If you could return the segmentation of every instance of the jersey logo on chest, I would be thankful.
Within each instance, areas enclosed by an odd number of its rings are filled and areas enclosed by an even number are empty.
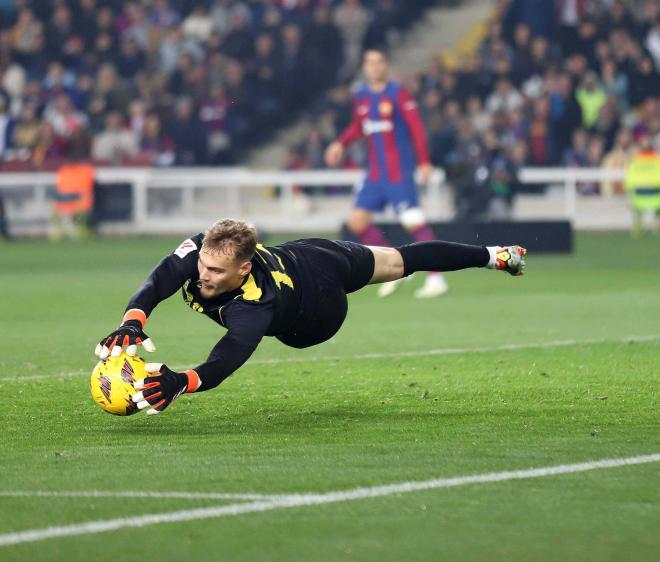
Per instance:
[[[195,311],[200,313],[204,313],[204,307],[196,301],[194,296],[189,290],[190,280],[187,280],[184,284],[182,288],[184,301]]]

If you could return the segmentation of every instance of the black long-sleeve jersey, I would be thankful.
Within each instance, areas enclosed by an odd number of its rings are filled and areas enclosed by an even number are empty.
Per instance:
[[[212,299],[204,299],[200,292],[200,282],[197,262],[204,234],[198,234],[182,243],[174,252],[162,259],[143,284],[130,299],[127,309],[141,309],[148,317],[158,303],[172,296],[176,291],[181,290],[184,301],[195,311],[205,315],[228,330],[224,337],[214,347],[207,361],[195,368],[203,383],[198,391],[212,389],[242,365],[250,356],[264,336],[284,336],[294,331],[296,324],[304,314],[301,295],[301,280],[296,269],[297,258],[294,253],[286,250],[286,245],[269,248],[259,245],[252,260],[252,268],[241,287]]]
[[[186,240],[171,254],[163,258],[130,300],[126,310],[139,309],[148,317],[158,304],[180,290],[184,301],[192,310],[205,315],[228,330],[214,347],[206,361],[195,368],[201,380],[198,392],[214,388],[246,362],[264,336],[274,336],[287,345],[294,347],[306,347],[320,343],[332,337],[343,323],[347,312],[346,294],[358,290],[369,282],[374,270],[374,256],[367,247],[350,242],[310,239],[298,240],[272,247],[257,246],[250,273],[239,288],[210,299],[203,298],[200,291],[198,259],[204,235],[200,234]]]

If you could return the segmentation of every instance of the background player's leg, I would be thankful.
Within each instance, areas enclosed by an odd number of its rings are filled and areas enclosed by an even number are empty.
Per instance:
[[[349,217],[347,225],[349,230],[359,238],[364,245],[373,246],[390,246],[389,242],[385,238],[382,233],[372,222],[373,218],[372,214],[369,210],[362,208],[354,208]]]
[[[387,247],[392,246],[372,221],[372,212],[382,211],[389,200],[388,185],[381,183],[365,181],[358,192],[355,207],[349,219],[348,228],[358,236],[363,244],[369,246]],[[378,297],[385,297],[393,294],[401,282],[401,278],[397,278],[381,285],[378,289]]]
[[[387,247],[391,246],[380,230],[372,222],[373,217],[370,211],[362,208],[355,208],[352,212],[349,218],[348,225],[349,230],[358,236],[363,244],[372,247]],[[402,280],[401,276],[390,280],[379,287],[378,294],[382,298],[390,295],[395,291]]]
[[[422,210],[418,207],[413,207],[405,210],[399,214],[399,219],[403,227],[408,231],[415,241],[420,242],[435,240],[436,236],[431,228],[428,224]],[[424,285],[415,292],[415,298],[433,298],[445,294],[448,290],[447,282],[441,272],[437,271],[432,271],[427,274]]]

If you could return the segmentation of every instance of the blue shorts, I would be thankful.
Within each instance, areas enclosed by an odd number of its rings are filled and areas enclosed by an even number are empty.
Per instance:
[[[384,210],[387,205],[391,205],[397,214],[397,215],[411,208],[419,207],[419,203],[417,187],[413,179],[397,182],[399,183],[383,182],[378,182],[365,180],[362,185],[358,187],[355,207],[367,210],[373,212],[380,212]]]

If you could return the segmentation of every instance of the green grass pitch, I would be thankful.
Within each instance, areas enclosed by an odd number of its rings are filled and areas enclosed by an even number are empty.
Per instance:
[[[22,531],[241,503],[235,499],[37,496],[31,492],[131,491],[260,494],[324,493],[364,487],[660,453],[660,241],[653,237],[635,241],[623,235],[579,235],[574,256],[529,256],[527,275],[522,279],[484,270],[449,273],[450,293],[433,301],[416,301],[411,294],[422,281],[419,277],[387,300],[376,299],[374,286],[350,297],[349,316],[341,332],[327,344],[299,352],[266,340],[249,363],[216,390],[196,396],[183,396],[163,416],[119,418],[107,415],[93,404],[87,390],[95,343],[119,323],[127,299],[158,259],[179,243],[173,239],[120,239],[81,243],[19,242],[0,246],[0,538]],[[653,561],[660,556],[660,462],[539,478],[467,485],[357,500],[137,527],[0,546],[0,561],[250,561],[551,561]],[[204,358],[223,330],[188,308],[177,295],[156,309],[146,330],[159,348],[153,358],[177,367],[192,367]]]

